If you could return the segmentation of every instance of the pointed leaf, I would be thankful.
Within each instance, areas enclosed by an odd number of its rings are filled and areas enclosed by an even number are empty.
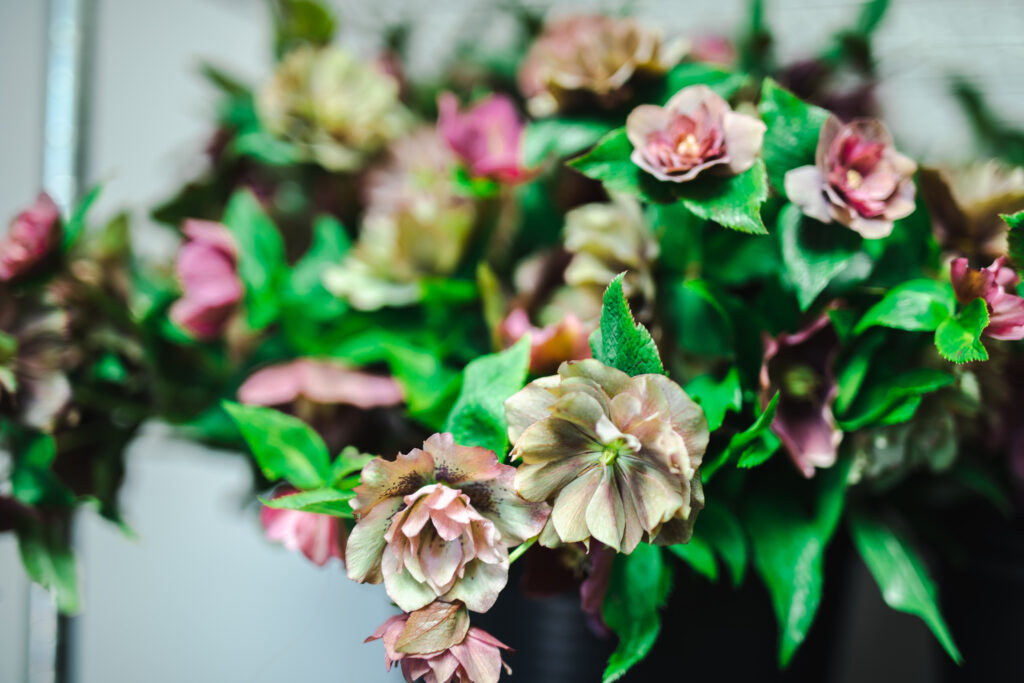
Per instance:
[[[917,279],[897,286],[887,292],[883,298],[866,312],[855,328],[855,334],[860,334],[872,326],[878,326],[915,331],[933,331],[955,312],[955,299],[951,285],[947,282],[940,283],[929,279]]]
[[[261,329],[273,321],[277,313],[279,293],[277,289],[281,278],[286,269],[283,241],[276,227],[265,213],[255,196],[249,190],[240,190],[232,196],[225,210],[223,222],[232,233],[238,252],[238,273],[246,291],[246,307],[249,325],[254,330]]]
[[[269,499],[261,499],[262,503],[269,508],[295,510],[312,513],[325,514],[340,517],[353,518],[353,512],[349,501],[356,495],[351,491],[342,491],[331,488],[319,488],[281,496]]]
[[[43,523],[35,521],[25,521],[18,527],[18,541],[22,562],[29,577],[51,594],[60,612],[64,614],[73,614],[79,609],[80,603],[76,560],[68,542],[68,530],[64,519],[55,522]]]
[[[671,569],[664,559],[660,548],[641,543],[630,555],[619,555],[615,557],[607,593],[602,608],[602,615],[607,626],[618,635],[619,641],[604,672],[602,683],[610,683],[619,679],[635,664],[643,659],[653,647],[660,631],[661,622],[659,612],[668,596],[671,586]]]
[[[855,232],[835,223],[824,224],[804,216],[798,207],[788,203],[779,214],[778,223],[782,257],[788,278],[795,290],[801,310],[807,310],[822,291],[851,264],[860,247],[862,238]]]
[[[242,404],[225,401],[221,404],[234,421],[250,448],[265,477],[272,481],[283,478],[299,489],[317,489],[326,485],[330,475],[329,457],[326,446],[321,438],[309,425],[297,418],[268,407]]]
[[[764,81],[759,108],[760,116],[767,126],[762,153],[772,183],[781,193],[784,189],[784,176],[789,170],[814,163],[816,149],[821,128],[828,117],[828,111],[804,102],[769,78]]]
[[[979,298],[967,305],[958,315],[947,318],[936,330],[934,339],[936,347],[942,357],[948,361],[959,364],[971,362],[988,360],[988,353],[981,340],[981,336],[989,321],[988,311],[985,301]]]
[[[632,376],[643,374],[665,374],[665,370],[654,342],[646,328],[635,322],[622,290],[623,273],[615,277],[609,285],[604,294],[600,323],[600,327],[591,335],[590,342],[594,357],[607,365],[614,367]]]

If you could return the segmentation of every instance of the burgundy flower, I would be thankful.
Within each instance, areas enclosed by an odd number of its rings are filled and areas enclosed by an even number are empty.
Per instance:
[[[175,323],[200,339],[212,339],[223,331],[245,293],[237,272],[237,255],[234,240],[226,227],[218,223],[192,219],[185,222],[183,229],[186,239],[178,254],[177,271],[182,284],[183,296],[171,307],[170,316]]]
[[[392,617],[383,624],[365,642],[382,639],[386,649],[385,663],[389,672],[394,662],[400,662],[405,679],[410,683],[421,678],[426,683],[447,683],[452,680],[461,683],[498,683],[502,669],[511,674],[511,669],[502,661],[501,651],[511,649],[481,629],[471,626],[464,607],[457,604],[437,601],[418,611]]]
[[[529,175],[522,165],[522,147],[523,127],[511,99],[502,94],[493,94],[460,113],[458,99],[451,93],[443,93],[438,100],[439,115],[438,126],[439,132],[449,147],[467,164],[471,175],[491,177],[504,182],[512,183],[526,179]]]
[[[989,267],[982,269],[969,268],[967,258],[956,258],[951,265],[951,279],[957,298],[961,304],[967,304],[978,298],[984,299],[989,312],[989,323],[984,333],[992,338],[1004,340],[1017,340],[1024,339],[1024,299],[1014,293],[1020,279],[1014,270],[1006,265],[1006,257],[999,257]]]
[[[17,215],[10,225],[8,234],[0,243],[0,281],[8,281],[28,272],[54,250],[61,241],[62,232],[59,211],[52,199],[45,193],[40,193],[35,203]]]
[[[663,181],[682,182],[692,180],[709,168],[728,175],[740,174],[751,167],[760,151],[766,126],[759,119],[732,111],[727,102],[705,85],[695,85],[684,88],[674,95],[664,107],[646,104],[638,106],[627,118],[626,131],[634,149],[631,158],[636,165]]]
[[[324,566],[331,557],[335,557],[344,562],[344,545],[347,538],[347,531],[340,519],[329,515],[286,509],[281,509],[264,506],[261,511],[261,522],[269,540],[281,542],[289,551],[300,551],[310,560],[319,566]]]
[[[891,135],[882,123],[873,119],[857,119],[845,124],[832,115],[821,128],[814,166],[797,167],[785,175],[786,196],[808,216],[826,223],[837,221],[870,239],[886,237],[891,233],[894,221],[910,215],[915,207],[915,188],[913,176],[917,169],[915,162],[894,150]]]
[[[562,361],[590,358],[589,334],[591,330],[573,313],[568,313],[561,321],[538,328],[532,324],[526,311],[522,308],[514,308],[502,322],[499,330],[505,347],[510,346],[526,334],[530,334],[531,353],[530,358],[530,371],[535,374],[544,374],[555,370]]]
[[[780,334],[777,338],[764,337],[765,353],[760,375],[762,402],[766,403],[777,391],[779,396],[772,430],[781,440],[800,471],[808,478],[812,477],[816,468],[827,468],[834,464],[843,434],[837,427],[831,408],[839,392],[833,372],[834,359],[838,349],[838,340],[826,314],[808,326],[795,334]]]

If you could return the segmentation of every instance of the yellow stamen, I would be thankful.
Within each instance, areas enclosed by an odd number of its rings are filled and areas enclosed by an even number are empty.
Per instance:
[[[859,188],[863,181],[863,176],[857,171],[853,169],[849,169],[847,172],[846,177],[847,184],[853,189]]]
[[[687,134],[677,145],[677,153],[686,156],[696,154],[698,151],[698,144],[694,134]]]

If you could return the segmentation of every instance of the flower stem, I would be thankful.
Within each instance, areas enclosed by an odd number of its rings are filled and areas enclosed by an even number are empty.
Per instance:
[[[523,542],[512,551],[509,556],[509,563],[512,564],[520,557],[531,547],[534,545],[539,537],[533,537]]]

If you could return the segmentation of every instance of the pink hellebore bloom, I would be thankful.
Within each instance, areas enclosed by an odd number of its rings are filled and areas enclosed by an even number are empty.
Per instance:
[[[9,281],[29,271],[46,257],[60,243],[62,234],[59,210],[51,198],[45,193],[40,193],[35,203],[17,215],[11,223],[8,234],[0,243],[0,281]]]
[[[382,639],[386,649],[385,663],[388,671],[395,662],[400,662],[405,679],[408,683],[421,679],[426,683],[498,683],[502,667],[508,674],[512,671],[502,659],[501,652],[510,648],[481,629],[470,626],[465,609],[450,603],[436,602],[419,611],[392,617],[379,627],[365,642]]]
[[[510,346],[526,334],[530,334],[531,351],[530,360],[530,371],[535,374],[542,374],[554,371],[562,361],[590,358],[589,330],[575,314],[568,313],[561,321],[538,328],[530,322],[527,312],[521,308],[514,308],[502,322],[499,331],[506,346]]]
[[[270,406],[291,404],[301,399],[324,405],[344,404],[363,409],[399,405],[403,400],[401,388],[394,379],[351,369],[331,360],[307,358],[300,358],[295,360],[262,368],[250,376],[238,390],[238,400],[246,404]]]
[[[780,394],[771,430],[779,437],[796,465],[806,478],[813,477],[816,468],[826,468],[834,465],[843,433],[837,427],[831,408],[838,394],[838,387],[833,372],[833,364],[838,348],[838,340],[827,316],[823,315],[808,327],[794,334],[781,334],[774,339],[766,337],[763,363],[760,374],[762,401],[766,404],[777,390]]]
[[[504,182],[516,182],[526,179],[529,174],[522,166],[522,142],[524,125],[519,118],[511,99],[502,94],[493,94],[463,112],[459,112],[459,102],[453,93],[443,93],[438,100],[439,113],[438,130],[448,146],[468,165],[471,175],[491,177]]]
[[[884,238],[892,232],[894,221],[910,215],[914,210],[915,185],[912,179],[917,167],[914,161],[895,151],[890,133],[882,123],[873,119],[856,119],[844,125],[836,116],[830,116],[822,127],[817,148],[815,165],[796,168],[785,174],[785,193],[807,216],[826,223],[837,221],[869,239]]]
[[[515,468],[499,463],[495,454],[485,448],[456,446],[452,434],[435,434],[427,439],[423,447],[398,456],[393,462],[376,457],[362,469],[362,482],[352,503],[358,521],[349,539],[347,551],[349,577],[359,582],[384,583],[388,595],[406,612],[422,608],[436,598],[463,602],[471,611],[484,612],[491,608],[508,579],[508,549],[540,533],[549,512],[546,504],[525,502],[514,491]]]
[[[170,317],[177,324],[200,339],[211,339],[222,333],[245,293],[237,272],[237,255],[234,240],[227,228],[219,223],[192,219],[185,222],[183,229],[186,241],[178,252],[177,271],[182,285],[183,295],[171,308]]]
[[[734,65],[737,61],[738,56],[736,48],[729,38],[718,35],[705,35],[693,38],[689,54],[689,57],[697,61],[728,66]]]
[[[999,257],[989,267],[982,269],[969,268],[967,258],[956,258],[951,265],[951,279],[957,298],[961,304],[967,304],[978,298],[985,300],[989,315],[989,323],[984,333],[993,338],[1003,340],[1017,340],[1024,339],[1024,299],[1014,294],[1020,279],[1014,270],[1006,265],[1006,257]]]
[[[766,125],[757,118],[732,111],[727,102],[705,85],[694,85],[682,89],[671,98],[664,107],[646,104],[639,106],[629,114],[626,124],[627,135],[634,148],[631,158],[634,164],[663,181],[684,182],[692,180],[709,168],[720,174],[735,175],[744,172],[753,165],[761,149]]]
[[[347,534],[344,524],[337,518],[329,515],[286,509],[280,509],[264,506],[261,511],[261,522],[269,540],[281,542],[289,551],[300,551],[310,560],[319,566],[324,566],[331,557],[336,557],[344,563],[344,545]]]

